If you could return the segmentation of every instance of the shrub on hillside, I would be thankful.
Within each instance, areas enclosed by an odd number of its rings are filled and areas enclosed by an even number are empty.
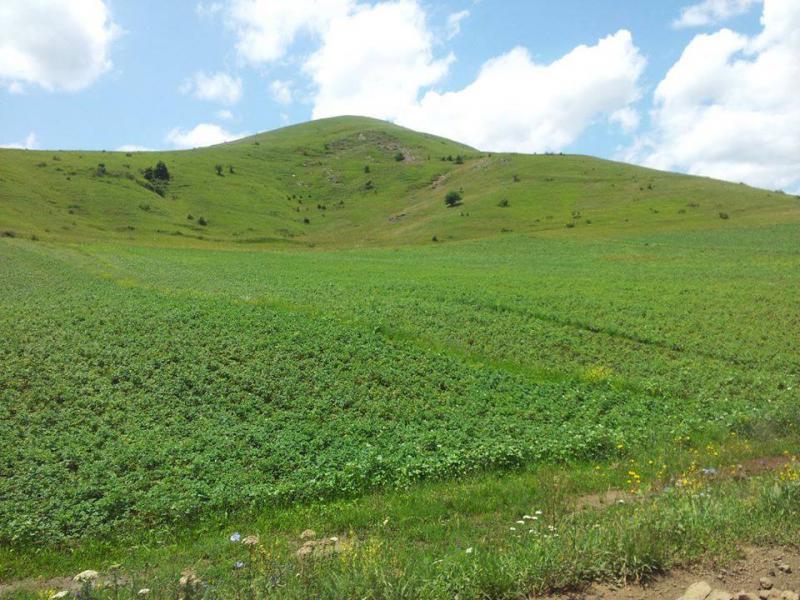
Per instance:
[[[445,204],[449,207],[454,207],[460,205],[462,200],[462,197],[460,193],[456,191],[451,191],[446,194],[445,199]]]
[[[498,206],[499,207],[505,208],[510,207],[510,203],[509,200],[504,198],[499,201]]]
[[[398,151],[394,157],[397,162],[400,162],[405,160],[405,156],[402,151]]]

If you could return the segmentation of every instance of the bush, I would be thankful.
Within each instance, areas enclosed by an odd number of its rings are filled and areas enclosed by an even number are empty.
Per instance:
[[[103,176],[108,172],[104,163],[99,163],[96,170],[96,176],[101,177],[99,176]]]
[[[445,204],[449,207],[453,207],[461,204],[462,198],[461,194],[456,191],[451,191],[446,194],[445,199]]]
[[[170,180],[171,178],[170,174],[166,165],[163,161],[158,161],[153,171],[153,175],[155,179],[166,182]]]
[[[216,173],[219,176],[223,176],[223,166],[220,164],[218,164],[214,166]]]
[[[463,164],[463,159],[461,155],[458,155],[455,160],[455,163],[460,165]]]
[[[307,217],[306,216],[303,220],[303,223],[306,224],[310,224],[310,219]]]
[[[197,221],[199,225],[203,226],[207,226],[208,225],[208,221],[202,216],[200,216]]]
[[[405,156],[402,151],[398,151],[394,157],[397,162],[400,162],[405,160]]]
[[[370,180],[366,182],[365,187],[366,190],[370,190],[374,189],[374,185],[372,181]]]
[[[726,212],[719,212],[719,217],[724,220],[730,219],[729,218],[729,214]]]
[[[499,201],[498,206],[499,207],[505,208],[510,207],[510,203],[509,200],[504,198]]]
[[[233,165],[229,165],[228,170],[229,170],[229,174],[235,174],[234,166]]]
[[[364,173],[366,174],[370,173],[370,167],[369,165],[365,165],[364,168]]]

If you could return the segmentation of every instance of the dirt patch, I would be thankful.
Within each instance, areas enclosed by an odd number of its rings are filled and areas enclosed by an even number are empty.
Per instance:
[[[743,477],[750,477],[762,474],[766,472],[780,470],[792,461],[789,456],[773,456],[771,457],[763,457],[748,460],[740,464],[735,466],[734,476]]]
[[[41,590],[53,590],[58,591],[72,589],[74,584],[72,577],[59,577],[55,578],[32,578],[15,581],[8,583],[0,583],[0,599],[13,593],[22,591],[31,592],[35,592]]]
[[[575,500],[575,510],[577,511],[606,508],[613,505],[636,500],[638,497],[622,490],[609,490],[605,492],[592,494],[579,497]]]
[[[611,585],[594,585],[582,592],[545,597],[549,600],[693,600],[754,599],[797,600],[794,594],[800,591],[800,552],[796,549],[764,548],[747,548],[742,559],[724,567],[709,567],[677,571],[644,585],[617,586]],[[741,596],[742,592],[749,595]]]

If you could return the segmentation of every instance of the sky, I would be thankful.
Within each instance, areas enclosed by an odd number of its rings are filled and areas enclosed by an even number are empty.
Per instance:
[[[170,149],[198,147],[313,119],[345,114],[367,115],[454,139],[487,151],[580,153],[794,192],[800,191],[800,0],[360,0],[0,0],[0,146],[40,149]]]

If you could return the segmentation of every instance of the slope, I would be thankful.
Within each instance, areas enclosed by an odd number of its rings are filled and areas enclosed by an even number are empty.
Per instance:
[[[260,245],[349,247],[473,239],[514,232],[591,236],[632,232],[800,222],[800,203],[795,197],[712,180],[659,172],[583,156],[490,154],[447,140],[364,117],[340,117],[293,126],[209,148],[168,152],[91,152],[0,150],[0,232],[13,236],[68,242],[112,240],[145,245],[222,246]],[[143,174],[160,160],[167,165],[172,179],[166,186],[152,185]],[[463,205],[447,209],[442,200],[448,190],[461,191]]]

